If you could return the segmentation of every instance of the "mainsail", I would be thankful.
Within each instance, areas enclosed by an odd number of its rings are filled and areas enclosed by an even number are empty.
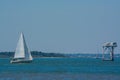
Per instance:
[[[15,53],[14,58],[24,58],[26,60],[32,60],[33,59],[30,52],[27,47],[23,33],[21,33],[17,46]]]

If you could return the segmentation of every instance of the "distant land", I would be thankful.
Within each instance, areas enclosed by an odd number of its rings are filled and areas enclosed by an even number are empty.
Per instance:
[[[88,53],[90,54],[76,53],[72,54],[74,53],[70,54],[72,53],[68,54],[69,53],[65,54],[67,53],[49,53],[38,51],[31,51],[31,55],[35,58],[44,57],[81,57],[85,58],[83,57],[87,58],[85,57],[90,58],[94,58],[98,57],[101,58],[102,56],[102,54],[100,53],[95,53],[97,54],[93,53],[95,54],[90,53],[92,54]],[[0,58],[12,58],[13,57],[15,52],[0,52]],[[115,54],[115,57],[120,57],[120,54]]]
[[[58,53],[48,53],[37,51],[31,51],[31,55],[34,57],[65,57],[65,55]],[[0,58],[6,58],[13,57],[15,52],[0,52]]]

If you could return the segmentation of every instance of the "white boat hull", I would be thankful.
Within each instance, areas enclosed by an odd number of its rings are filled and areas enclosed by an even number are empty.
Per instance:
[[[33,61],[31,60],[27,60],[21,59],[17,59],[15,60],[11,60],[10,63],[31,63]]]

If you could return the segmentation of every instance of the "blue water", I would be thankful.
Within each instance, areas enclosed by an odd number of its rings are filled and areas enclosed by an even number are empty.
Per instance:
[[[120,80],[120,59],[118,58],[115,59],[115,61],[102,61],[101,59],[87,58],[35,58],[33,62],[32,63],[12,64],[8,63],[10,62],[10,59],[6,58],[1,58],[0,61],[0,80],[97,80]]]

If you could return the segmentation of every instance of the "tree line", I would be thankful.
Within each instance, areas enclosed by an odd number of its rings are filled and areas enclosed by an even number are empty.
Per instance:
[[[65,57],[65,55],[60,53],[47,53],[39,51],[31,51],[32,58],[33,57]],[[0,52],[0,56],[1,58],[5,58],[14,57],[14,53],[16,52]]]

